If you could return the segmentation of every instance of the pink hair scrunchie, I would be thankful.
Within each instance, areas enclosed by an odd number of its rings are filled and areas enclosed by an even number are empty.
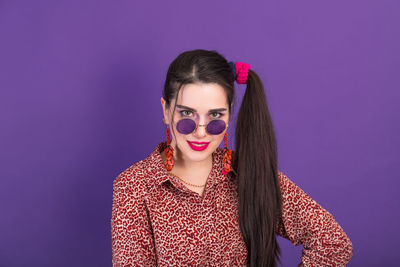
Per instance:
[[[235,63],[236,79],[237,83],[242,84],[246,84],[247,79],[249,70],[250,69],[250,65],[246,63],[241,62],[237,62]]]

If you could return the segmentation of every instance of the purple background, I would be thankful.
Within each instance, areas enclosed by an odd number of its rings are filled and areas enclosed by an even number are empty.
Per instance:
[[[279,168],[316,201],[333,214],[353,242],[354,254],[349,266],[396,266],[400,259],[397,246],[400,237],[397,229],[399,218],[399,102],[400,32],[399,1],[234,1],[0,1],[0,178],[0,266],[111,266],[111,242],[110,225],[112,201],[112,182],[117,175],[135,162],[146,157],[165,136],[160,99],[167,68],[172,60],[182,51],[195,48],[216,49],[230,60],[248,62],[263,80],[278,139]],[[283,266],[294,266],[299,262],[302,246],[294,247],[288,240],[280,238]],[[238,85],[239,102],[244,88]]]

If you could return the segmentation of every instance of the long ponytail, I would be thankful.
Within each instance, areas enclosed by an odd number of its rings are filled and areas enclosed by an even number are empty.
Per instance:
[[[233,158],[233,166],[237,173],[239,210],[239,224],[248,252],[247,263],[251,266],[264,266],[273,267],[277,266],[276,259],[280,262],[279,256],[281,252],[275,233],[277,218],[280,214],[282,205],[281,193],[277,173],[277,146],[272,121],[268,108],[263,85],[258,75],[250,68],[247,82],[247,86],[238,115],[235,136],[235,152]]]

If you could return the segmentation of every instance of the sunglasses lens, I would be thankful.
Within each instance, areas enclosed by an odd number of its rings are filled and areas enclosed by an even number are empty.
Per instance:
[[[193,132],[196,127],[196,123],[193,120],[189,119],[181,119],[177,124],[177,129],[179,133],[184,134],[189,134]]]
[[[217,135],[222,133],[225,129],[226,128],[226,124],[225,121],[221,120],[213,120],[209,122],[207,126],[207,132],[213,135]]]

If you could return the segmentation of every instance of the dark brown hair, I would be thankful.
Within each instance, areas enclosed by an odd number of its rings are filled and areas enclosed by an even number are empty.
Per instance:
[[[254,70],[250,69],[247,81],[246,90],[240,108],[236,124],[235,141],[235,150],[233,154],[232,166],[237,174],[230,173],[231,177],[235,180],[238,186],[239,216],[239,225],[247,250],[247,264],[252,267],[267,266],[275,267],[280,259],[280,248],[276,238],[275,232],[278,216],[281,216],[282,204],[282,198],[278,179],[276,138],[262,82]],[[216,83],[223,87],[226,93],[229,110],[232,115],[231,106],[235,96],[233,71],[227,60],[220,54],[213,50],[196,49],[182,53],[170,64],[164,85],[163,96],[166,102],[166,106],[170,107],[173,98],[177,99],[179,91],[183,85],[193,83]]]

